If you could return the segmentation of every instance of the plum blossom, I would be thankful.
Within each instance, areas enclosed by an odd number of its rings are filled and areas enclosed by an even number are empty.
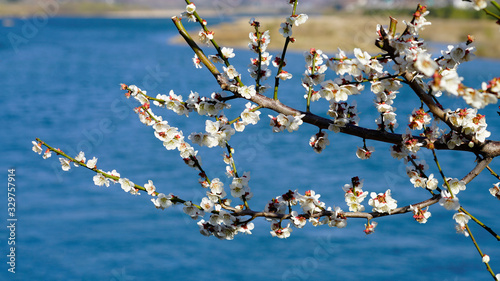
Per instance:
[[[328,134],[326,132],[320,131],[320,132],[314,135],[310,138],[309,145],[313,148],[316,153],[321,153],[326,146],[330,144],[330,142],[328,138]]]
[[[382,213],[388,213],[390,214],[392,210],[397,208],[397,201],[392,198],[391,195],[391,191],[389,188],[385,193],[381,193],[377,194],[378,193],[372,192],[370,193],[371,198],[368,203],[369,205],[373,207],[373,211],[379,212]]]
[[[287,23],[290,23],[288,24],[298,26],[302,24],[303,24],[307,21],[308,17],[306,14],[301,14],[297,15],[293,15],[287,18]]]
[[[462,234],[466,237],[470,236],[469,235],[469,234],[467,230],[465,225],[456,224],[455,227],[457,233]]]
[[[42,157],[44,159],[50,158],[52,156],[52,152],[51,150],[47,148]]]
[[[495,184],[494,185],[493,187],[489,189],[490,194],[500,200],[500,182],[499,182]]]
[[[38,143],[34,141],[32,141],[33,146],[32,150],[36,153],[41,154],[43,150],[42,149],[41,144],[42,146],[42,143]]]
[[[274,223],[272,224],[271,225],[271,230],[270,232],[273,237],[277,237],[283,239],[285,239],[289,237],[292,230],[289,226],[289,225],[285,227],[281,227],[279,223]]]
[[[328,206],[327,211],[332,212],[333,212],[333,215],[324,218],[323,224],[327,223],[329,227],[332,227],[343,228],[347,226],[347,221],[345,216],[343,212],[339,206],[333,208],[329,207]]]
[[[439,74],[434,75],[434,80],[431,85],[434,92],[445,91],[453,95],[457,96],[458,92],[459,86],[463,78],[459,77],[455,69],[445,69]]]
[[[375,229],[375,227],[379,224],[376,222],[368,222],[368,224],[365,224],[365,230],[362,231],[365,232],[366,235],[370,234],[374,233]]]
[[[101,173],[97,173],[93,178],[94,184],[98,186],[101,186],[106,185],[104,186],[109,187],[110,183],[108,179],[102,174]]]
[[[324,208],[324,203],[320,201],[319,200],[320,194],[316,194],[314,190],[307,190],[304,195],[301,195],[297,193],[297,199],[302,208],[302,210],[306,213],[316,213],[321,211],[321,208]]]
[[[429,207],[428,206],[425,210],[417,206],[417,207],[410,205],[410,211],[411,209],[414,215],[413,216],[413,217],[416,221],[422,224],[425,224],[430,216],[431,216],[431,214],[428,210]]]
[[[292,78],[292,74],[287,72],[288,71],[281,70],[281,72],[277,75],[277,79],[278,78],[282,80],[292,79],[290,78]]]
[[[405,134],[403,134],[403,141],[402,143],[408,151],[415,153],[419,150],[422,145],[422,143],[418,142],[418,140],[414,138],[408,128]]]
[[[421,130],[425,127],[423,126],[430,124],[431,120],[431,118],[429,114],[425,112],[422,108],[418,109],[414,109],[409,119],[409,123],[408,125],[410,129],[415,130]]]
[[[59,159],[61,164],[61,167],[63,171],[69,171],[71,167],[70,164],[71,161],[68,159],[60,157]]]
[[[121,183],[121,188],[126,192],[131,192],[135,190],[135,184],[133,182],[126,178],[120,178],[119,181],[120,185]]]
[[[254,228],[254,224],[251,222],[243,224],[239,225],[238,224],[237,230],[242,233],[247,234],[252,234],[251,230],[255,229]]]
[[[256,95],[256,93],[255,86],[253,85],[249,86],[243,86],[238,88],[238,93],[243,97],[247,99],[251,99],[252,97]]]
[[[457,178],[447,178],[446,180],[450,188],[452,193],[455,195],[462,191],[466,189],[466,185],[464,181],[456,179]],[[443,188],[447,188],[447,186],[445,182],[443,185]]]
[[[93,157],[93,158],[87,161],[87,167],[91,169],[93,169],[97,166],[96,165],[98,159],[95,157]]]
[[[430,174],[427,179],[426,186],[427,189],[431,190],[435,190],[437,187],[438,181],[434,176],[433,174]]]
[[[195,68],[200,69],[202,68],[201,61],[197,55],[195,54],[192,60],[193,60],[193,64],[195,65]]]
[[[458,198],[455,196],[452,197],[450,193],[446,190],[443,190],[441,193],[441,197],[439,201],[439,204],[448,210],[457,210],[460,208],[460,204]]]
[[[390,147],[390,152],[392,157],[397,159],[399,160],[408,156],[408,154],[409,150],[405,147],[407,146],[399,145],[394,145]]]
[[[458,212],[454,214],[453,218],[456,222],[458,224],[462,226],[466,225],[471,218],[470,216],[462,212]]]
[[[432,77],[435,72],[438,68],[438,64],[431,58],[430,54],[429,54],[425,52],[422,52],[418,54],[417,59],[414,64],[415,68],[428,77]]]
[[[269,43],[270,43],[270,39],[269,30],[266,30],[266,31],[260,34],[260,40],[259,38],[255,32],[253,32],[249,33],[249,36],[250,42],[248,45],[249,49],[254,52],[257,53],[261,52],[265,52]],[[260,51],[259,49],[260,46]]]
[[[291,132],[298,130],[299,126],[303,123],[302,119],[305,115],[306,114],[296,115],[285,115],[281,113],[276,117],[272,117],[274,116],[269,115],[270,119],[270,125],[272,126],[273,132],[281,132],[285,130],[285,129]]]
[[[232,196],[236,198],[240,198],[245,195],[245,199],[250,199],[252,196],[251,191],[249,186],[250,174],[249,172],[245,172],[242,177],[233,177],[232,183],[230,184],[231,194]]]
[[[356,212],[360,212],[365,210],[365,207],[361,204],[364,200],[368,194],[368,192],[362,190],[363,184],[363,180],[361,180],[357,177],[353,177],[350,181],[353,183],[344,185],[343,189],[345,193],[345,201],[349,207],[349,211]]]
[[[205,213],[203,211],[198,209],[195,205],[193,205],[191,201],[185,201],[184,204],[183,211],[193,219],[197,219],[199,217],[197,216],[201,216]]]
[[[221,182],[219,178],[216,178],[212,180],[210,184],[210,189],[213,194],[222,194],[224,190],[223,188],[224,184]]]
[[[74,164],[75,166],[79,166],[80,165],[76,163],[84,163],[86,162],[85,153],[82,151],[80,151],[78,155],[75,158],[76,162]]]
[[[236,70],[233,65],[231,65],[226,68],[225,65],[223,68],[225,73],[228,77],[230,79],[234,79],[239,76],[239,74]]]
[[[340,132],[340,129],[348,124],[354,125],[358,125],[359,119],[356,102],[354,101],[351,106],[344,102],[339,103],[331,102],[329,109],[327,113],[329,116],[333,118],[333,122],[329,124],[328,130],[333,131],[336,133]]]
[[[258,106],[254,105],[253,105],[249,102],[245,105],[245,109],[242,113],[241,116],[242,122],[246,125],[250,124],[255,125],[260,119],[259,117],[261,113],[260,111],[254,110]]]
[[[287,208],[287,204],[279,197],[278,198],[274,198],[269,201],[266,205],[264,211],[265,209],[265,212],[277,213],[278,214],[283,214],[286,212]]]
[[[196,9],[196,7],[194,3],[190,3],[190,4],[186,6],[186,12],[190,14],[194,13]]]
[[[474,9],[478,11],[486,8],[487,6],[487,1],[485,0],[472,0],[472,5]]]
[[[235,49],[231,48],[223,47],[221,48],[221,52],[224,57],[224,58],[229,59],[229,58],[233,58],[235,55],[233,51]]]
[[[293,224],[295,227],[300,228],[304,227],[307,221],[307,220],[305,217],[301,216],[300,217],[296,211],[292,211],[291,214],[291,220]]]
[[[154,204],[157,209],[161,209],[163,210],[168,208],[173,204],[171,200],[173,198],[172,194],[170,194],[167,196],[163,193],[159,193],[157,197],[150,200],[154,203]]]
[[[206,32],[202,30],[199,33],[199,40],[203,43],[207,45],[209,45],[211,40],[214,38],[214,32],[210,31]]]
[[[196,18],[194,15],[195,10],[196,12],[196,7],[194,3],[190,3],[190,4],[186,6],[185,11],[181,13],[181,17],[183,18],[187,18],[188,20],[189,21],[196,22],[197,19]]]
[[[291,37],[293,33],[292,32],[292,25],[286,22],[282,23],[281,22],[279,32],[282,36],[286,38],[287,37]]]
[[[364,146],[366,147],[358,147],[356,153],[356,155],[359,159],[364,160],[371,158],[372,153],[375,151],[374,147],[371,146],[369,147]]]
[[[148,194],[149,195],[155,196],[154,195],[156,191],[156,187],[154,185],[152,180],[148,180],[148,184],[147,182],[144,186]]]

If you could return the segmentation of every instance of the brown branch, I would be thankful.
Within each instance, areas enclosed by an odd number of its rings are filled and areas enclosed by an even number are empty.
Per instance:
[[[492,158],[490,157],[486,157],[488,158],[481,159],[477,164],[462,180],[463,181],[467,184],[470,182],[484,170],[489,164],[492,160]]]
[[[427,94],[422,88],[414,79],[414,75],[407,72],[402,75],[406,80],[407,83],[415,93],[427,106],[436,118],[438,118],[448,125],[451,129],[457,132],[461,132],[461,129],[453,125],[449,120],[448,116],[440,106],[434,102],[431,95]]]
[[[287,115],[296,115],[305,114],[303,121],[309,124],[314,125],[322,129],[327,129],[332,121],[309,112],[304,112],[285,105],[278,100],[271,99],[259,94],[257,94],[250,99],[260,106]],[[206,56],[190,36],[183,26],[179,18],[173,17],[172,19],[180,34],[198,56],[200,60],[214,76],[222,89],[233,93],[237,97],[241,97],[235,89],[231,90],[228,83],[210,60]],[[341,132],[347,134],[373,140],[395,144],[400,144],[402,140],[402,135],[379,130],[375,130],[352,125],[347,125],[341,129]],[[404,76],[410,86],[427,105],[433,114],[448,124],[453,129],[459,130],[451,124],[447,118],[446,114],[418,84],[409,73],[405,73]],[[495,157],[500,155],[500,142],[496,141],[487,141],[483,144],[471,148],[465,144],[455,147],[453,150],[467,151],[481,154],[485,157]],[[435,142],[435,148],[441,150],[450,150],[442,140]],[[416,136],[412,136],[420,142],[425,142],[425,138]]]
[[[410,205],[398,208],[396,208],[389,213],[369,212],[346,212],[342,213],[343,216],[351,218],[364,218],[369,219],[386,216],[406,213],[411,212]],[[261,217],[273,219],[283,220],[292,218],[290,214],[281,214],[270,212],[257,212],[250,209],[246,209],[240,211],[234,208],[229,207],[230,210],[233,211],[232,216],[251,216],[252,218]],[[437,203],[441,197],[439,194],[424,201],[411,205],[412,206],[420,208],[424,208]],[[301,214],[297,215],[305,218],[309,218],[313,217],[317,218],[325,216],[331,216],[335,215],[335,211],[329,211],[325,210],[314,214]]]
[[[181,19],[175,16],[172,19],[172,20],[178,30],[180,35],[184,38],[187,43],[195,53],[203,64],[205,65],[216,79],[223,90],[228,90],[229,88],[228,81],[225,80],[223,76],[218,70],[216,66],[210,61],[201,49],[191,37],[182,24]],[[234,93],[238,95],[237,91]]]

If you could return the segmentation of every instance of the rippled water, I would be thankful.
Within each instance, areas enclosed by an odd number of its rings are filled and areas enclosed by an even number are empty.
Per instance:
[[[199,202],[204,194],[197,182],[197,173],[183,164],[176,152],[168,151],[153,137],[151,129],[141,124],[132,111],[135,102],[125,99],[119,83],[136,84],[152,93],[167,93],[171,89],[186,97],[191,89],[207,96],[218,87],[205,69],[196,70],[191,62],[192,52],[188,47],[168,45],[166,40],[175,34],[169,19],[144,20],[52,18],[27,39],[22,29],[26,22],[17,19],[13,28],[3,27],[0,45],[0,76],[3,82],[1,120],[1,167],[6,179],[7,168],[15,168],[17,181],[16,275],[8,274],[5,261],[0,274],[3,280],[314,280],[483,280],[489,278],[470,239],[455,233],[452,213],[437,206],[431,207],[432,217],[426,225],[419,225],[408,215],[381,218],[375,234],[367,236],[362,232],[364,220],[349,220],[346,229],[308,226],[301,230],[295,230],[288,240],[274,239],[269,233],[269,223],[256,219],[253,236],[238,235],[234,241],[221,241],[200,235],[195,221],[182,214],[181,208],[172,208],[165,211],[156,210],[145,195],[134,197],[124,193],[117,185],[106,188],[94,186],[90,171],[73,167],[70,172],[62,173],[56,156],[46,161],[31,151],[31,141],[38,137],[72,155],[83,149],[88,157],[99,157],[98,166],[104,170],[114,169],[140,185],[152,179],[160,192],[173,192],[182,198]],[[267,110],[262,110],[262,122],[230,140],[236,149],[236,163],[240,171],[251,171],[250,185],[255,194],[250,203],[253,209],[263,209],[268,200],[284,193],[289,189],[315,190],[327,205],[338,205],[345,209],[341,187],[356,175],[366,180],[364,190],[382,192],[390,187],[400,206],[428,199],[428,193],[413,188],[404,173],[404,165],[388,156],[388,145],[367,142],[377,149],[371,161],[359,161],[354,152],[363,142],[355,137],[330,134],[331,145],[319,156],[306,145],[317,129],[303,125],[297,133],[272,134],[268,127]],[[487,191],[495,179],[485,173],[470,184],[461,201],[464,206],[497,231],[499,203]],[[468,84],[474,86],[498,73],[498,61],[478,59],[461,70]],[[473,166],[473,155],[439,151],[445,173],[452,177],[463,177]],[[471,228],[485,253],[490,254],[493,270],[500,271],[500,253],[497,240],[475,225]],[[199,149],[205,168],[210,177],[224,178],[225,165],[221,160],[222,150]],[[303,90],[297,80],[282,83],[280,100],[304,109]],[[185,119],[169,112],[158,110],[172,124],[182,129],[185,135],[204,129],[200,118]],[[363,125],[373,127],[374,113],[371,94],[356,96]],[[407,114],[417,99],[408,92],[402,91],[396,103],[399,123],[405,124]],[[304,63],[301,54],[289,53],[289,70],[300,78]],[[244,50],[237,50],[234,63],[243,74],[252,54]],[[495,105],[486,111],[493,137],[500,135]],[[9,33],[25,36],[27,40],[11,48]],[[7,251],[6,227],[1,229],[3,262]],[[245,103],[237,102],[227,114],[235,116]],[[436,175],[431,155],[424,151],[422,155]],[[463,105],[458,99],[449,99],[450,108]],[[325,107],[325,103],[313,103],[312,111]],[[6,206],[0,213],[6,224]],[[500,166],[494,162],[491,167],[500,172]]]

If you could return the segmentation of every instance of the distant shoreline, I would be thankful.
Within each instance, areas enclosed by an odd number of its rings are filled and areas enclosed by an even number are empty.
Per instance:
[[[381,51],[374,44],[376,37],[376,24],[387,25],[389,20],[383,16],[349,15],[335,14],[337,15],[310,16],[306,23],[293,29],[293,36],[297,41],[289,46],[289,50],[304,51],[313,48],[320,49],[329,53],[337,53],[339,48],[347,52],[352,52],[354,48],[359,48],[373,54]],[[475,54],[480,57],[493,58],[500,58],[500,30],[497,24],[492,20],[448,19],[434,18],[429,20],[432,24],[421,31],[421,37],[427,42],[443,44],[456,44],[466,41],[469,34],[473,35],[476,40],[474,44],[476,48]],[[249,26],[247,17],[241,17],[234,22],[217,25],[211,28],[215,32],[214,37],[220,46],[239,47],[246,48],[248,44],[248,33],[253,29]],[[282,49],[284,38],[278,31],[283,18],[264,16],[256,19],[261,23],[262,30],[270,30],[271,42],[268,49],[278,50]],[[404,28],[403,20],[411,20],[411,14],[406,19],[398,15],[399,23],[397,29],[401,33]]]
[[[289,46],[290,50],[303,51],[314,47],[330,53],[337,52],[337,47],[351,53],[354,47],[358,47],[371,53],[378,53],[379,51],[374,45],[376,24],[388,25],[387,15],[370,15],[337,13],[329,15],[310,15],[308,20],[305,24],[293,28],[293,36],[298,40]],[[111,18],[123,18],[127,19],[168,18],[181,14],[184,9],[158,9],[154,10],[130,5],[110,5],[103,3],[85,3],[71,4],[67,3],[47,10],[38,5],[14,4],[0,4],[0,22],[4,27],[12,23],[12,18],[21,18],[45,14],[51,17]],[[432,25],[428,26],[421,34],[426,41],[440,43],[455,44],[466,41],[467,35],[471,33],[476,39],[476,55],[489,58],[500,58],[500,30],[493,20],[449,19],[431,18]],[[220,45],[231,47],[246,48],[248,41],[248,33],[253,29],[247,24],[252,12],[250,9],[243,11],[233,11],[226,15],[237,19],[231,22],[208,26],[215,32],[215,38]],[[278,50],[282,48],[283,38],[278,32],[283,17],[259,14],[256,18],[260,21],[263,30],[270,30],[272,40],[269,49]],[[212,9],[203,9],[203,17],[213,17],[218,15],[222,12]],[[403,29],[403,20],[411,20],[411,14],[405,16],[398,15],[398,32]],[[181,43],[184,41],[174,38],[171,43]]]

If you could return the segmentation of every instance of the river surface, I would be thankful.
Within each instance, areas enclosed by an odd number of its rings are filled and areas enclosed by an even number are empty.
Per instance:
[[[257,219],[252,235],[238,234],[232,242],[200,235],[195,221],[183,214],[181,206],[162,211],[155,209],[147,195],[134,197],[122,191],[118,185],[98,187],[92,183],[93,172],[73,166],[69,172],[62,172],[57,156],[46,160],[31,151],[31,142],[37,137],[73,156],[83,149],[88,159],[97,156],[99,168],[108,171],[115,169],[122,175],[141,185],[152,179],[159,192],[173,193],[187,200],[200,201],[205,191],[199,187],[197,172],[184,165],[177,152],[165,150],[150,128],[141,124],[131,108],[138,104],[125,98],[119,83],[136,84],[152,94],[167,93],[171,89],[186,98],[191,90],[208,96],[218,87],[206,69],[196,70],[191,61],[193,54],[188,47],[167,44],[176,33],[169,19],[110,19],[50,18],[29,30],[30,21],[14,20],[14,27],[1,27],[0,47],[1,107],[1,169],[6,189],[7,169],[14,168],[16,180],[16,274],[10,274],[6,263],[8,228],[0,228],[2,253],[1,280],[371,280],[491,280],[471,240],[455,232],[453,213],[437,205],[431,207],[432,216],[427,224],[421,225],[415,222],[410,214],[380,218],[374,235],[364,235],[364,220],[349,219],[347,228],[314,227],[309,224],[303,229],[295,229],[287,240],[271,238],[269,222]],[[330,144],[322,154],[315,154],[308,145],[309,138],[317,132],[313,126],[303,125],[298,132],[273,134],[269,127],[268,110],[262,110],[261,122],[232,138],[238,170],[251,172],[250,185],[255,195],[250,204],[253,209],[261,211],[269,200],[290,190],[315,190],[328,206],[340,206],[347,211],[341,187],[356,175],[364,180],[364,190],[382,192],[390,188],[400,207],[429,198],[429,193],[412,186],[404,172],[404,164],[388,156],[389,145],[367,142],[376,149],[372,159],[363,162],[355,157],[356,146],[362,146],[362,139],[330,133]],[[473,181],[461,195],[461,204],[494,230],[500,231],[499,202],[487,191],[496,180],[486,172]],[[300,109],[305,109],[304,91],[299,82],[305,64],[301,53],[288,53],[288,70],[296,79],[282,83],[279,99]],[[500,61],[477,59],[461,67],[464,83],[475,87],[498,74]],[[466,153],[438,152],[446,176],[462,178],[474,165],[474,156]],[[471,228],[483,251],[490,256],[493,270],[500,273],[500,249],[497,241],[477,225],[471,223]],[[211,178],[219,177],[229,184],[224,175],[223,150],[199,148],[205,169]],[[196,115],[188,119],[165,110],[154,109],[173,125],[180,128],[186,136],[191,132],[203,130],[204,120]],[[402,133],[407,122],[407,114],[420,102],[407,90],[402,90],[395,103]],[[361,125],[374,128],[375,110],[372,104],[373,94],[365,92],[356,98],[361,114]],[[484,109],[493,139],[499,139],[500,123],[496,104]],[[251,53],[245,50],[237,50],[233,62],[247,83],[251,83],[246,70]],[[1,219],[7,225],[7,193],[1,192]],[[234,118],[245,106],[239,100],[225,113]],[[430,173],[438,174],[429,152],[422,151],[421,156],[430,166]],[[444,98],[445,107],[455,108],[464,104],[459,99]],[[312,104],[312,110],[324,115],[326,102]],[[499,173],[500,165],[494,162],[491,167]]]

